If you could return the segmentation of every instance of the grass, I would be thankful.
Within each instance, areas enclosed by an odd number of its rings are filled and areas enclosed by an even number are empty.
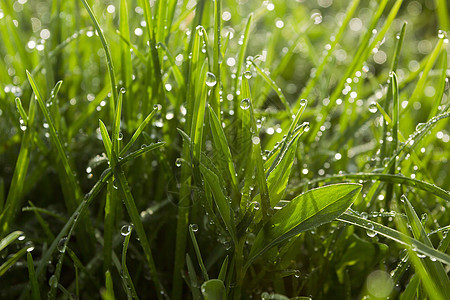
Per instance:
[[[11,299],[260,299],[446,299],[450,293],[449,216],[450,185],[449,156],[448,38],[449,18],[446,1],[286,1],[100,1],[2,1],[0,5],[0,168],[0,298]]]

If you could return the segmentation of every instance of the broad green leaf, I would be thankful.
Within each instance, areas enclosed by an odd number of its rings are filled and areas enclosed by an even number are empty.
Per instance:
[[[257,235],[249,256],[247,266],[258,256],[277,244],[282,242],[300,233],[323,224],[331,221],[340,216],[345,210],[349,208],[361,190],[361,185],[357,184],[336,184],[314,189],[298,196],[292,200],[284,207],[273,215],[269,221],[261,230]]]
[[[203,295],[205,300],[224,300],[226,295],[225,288],[223,281],[222,281],[218,279],[212,279],[203,283],[201,287],[201,291]]]

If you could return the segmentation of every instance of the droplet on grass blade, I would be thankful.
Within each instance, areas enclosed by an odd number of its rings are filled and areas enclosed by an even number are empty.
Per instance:
[[[66,245],[67,237],[64,237],[58,242],[57,247],[58,251],[61,253],[65,252],[66,248]]]
[[[181,167],[182,163],[182,159],[181,158],[177,158],[175,162],[176,167]]]
[[[252,77],[252,75],[250,71],[245,71],[244,73],[244,77],[247,79],[251,79]]]
[[[243,110],[247,110],[250,106],[250,99],[246,98],[241,101],[240,106]]]
[[[378,111],[377,104],[376,102],[372,102],[369,104],[369,108],[368,108],[371,113],[376,113]]]
[[[121,235],[123,236],[127,236],[131,233],[132,227],[129,225],[123,225],[121,228]]]
[[[205,82],[207,86],[212,87],[214,87],[215,86],[217,82],[216,77],[213,73],[209,72],[206,73],[206,78]]]
[[[199,228],[197,224],[191,224],[190,226],[193,232],[197,232]]]

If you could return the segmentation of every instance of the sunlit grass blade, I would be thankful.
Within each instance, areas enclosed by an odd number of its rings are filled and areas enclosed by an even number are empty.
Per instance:
[[[102,298],[105,300],[114,300],[115,298],[114,294],[113,283],[111,275],[109,270],[105,272],[105,279],[106,291],[102,294]]]
[[[244,29],[242,44],[240,45],[240,49],[238,58],[237,63],[236,74],[241,74],[244,63],[245,55],[247,48],[249,38],[250,30],[252,23],[253,14],[249,14],[246,24],[245,31]],[[235,84],[234,85],[236,91],[238,88],[238,75],[235,80]],[[235,110],[239,109],[239,105],[235,105]]]
[[[432,107],[429,114],[428,119],[430,119],[435,116],[438,112],[442,99],[448,81],[447,80],[446,74],[447,66],[447,50],[443,49],[440,56],[440,61],[439,65],[441,70],[439,83],[437,83],[436,94]]]
[[[331,221],[340,216],[353,202],[361,190],[361,186],[357,184],[340,184],[336,185],[331,185],[316,189],[311,190],[291,200],[288,204],[278,211],[270,218],[268,223],[260,230],[251,249],[246,265],[247,267],[259,256],[274,246],[305,231]]]
[[[133,68],[131,57],[130,47],[125,43],[121,43],[120,47],[121,53],[121,75],[123,86],[127,89],[131,86],[132,82]],[[119,7],[119,29],[125,40],[130,40],[130,34],[128,10],[127,0],[121,0]],[[124,113],[126,117],[125,119],[127,122],[127,127],[131,127],[131,123],[133,119],[134,112],[132,99],[131,92],[130,88],[127,95],[122,95],[124,104]]]
[[[434,259],[430,260],[427,259],[423,261],[424,266],[434,283],[444,295],[450,294],[450,282],[441,262],[435,261]],[[404,203],[405,209],[414,237],[418,240],[422,242],[433,249],[433,245],[428,237],[428,236],[411,204],[403,194],[402,199]]]
[[[102,30],[91,8],[87,2],[87,0],[81,0],[87,11],[95,28],[100,39],[102,45],[105,52],[106,59],[110,80],[112,100],[110,103],[111,119],[112,121],[114,114],[115,110],[115,106],[117,101],[116,79],[115,77],[114,68],[110,50]]]

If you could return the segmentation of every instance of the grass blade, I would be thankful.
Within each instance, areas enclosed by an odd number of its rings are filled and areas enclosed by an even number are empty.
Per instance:
[[[27,263],[31,288],[31,292],[32,298],[33,300],[37,300],[41,299],[40,294],[38,281],[35,272],[34,264],[33,259],[31,253],[31,251],[27,251]]]

